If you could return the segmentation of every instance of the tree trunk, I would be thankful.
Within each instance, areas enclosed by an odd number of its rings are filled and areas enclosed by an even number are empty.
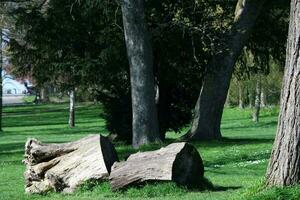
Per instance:
[[[189,187],[195,187],[199,186],[203,180],[204,169],[201,157],[195,147],[187,143],[174,143],[166,147],[155,151],[133,154],[124,162],[114,164],[109,178],[113,190],[115,190],[132,185],[138,185],[147,181],[173,181],[181,185]]]
[[[3,104],[3,87],[2,82],[3,82],[2,78],[3,62],[3,36],[2,29],[0,29],[0,46],[1,44],[0,49],[0,75],[1,73],[0,80],[0,131],[2,131],[2,120]]]
[[[255,106],[253,112],[253,119],[252,119],[255,123],[259,122],[259,118],[261,102],[261,78],[259,74],[258,77],[256,84],[256,89],[255,102]]]
[[[252,89],[248,89],[248,94],[249,104],[249,108],[252,109],[253,107],[253,98]]]
[[[205,77],[198,100],[195,107],[193,120],[191,129],[184,139],[200,140],[207,139],[218,139],[222,137],[221,134],[220,127],[224,106],[230,83],[233,71],[236,61],[248,39],[251,31],[262,8],[265,0],[239,0],[237,4],[234,23],[232,28],[228,34],[226,40],[229,42],[225,45],[223,53],[217,54],[206,69],[210,70]]]
[[[74,89],[69,92],[70,103],[69,107],[70,105],[69,110],[69,126],[72,127],[70,128],[75,127],[75,93]]]
[[[266,91],[264,87],[261,87],[261,107],[266,107],[267,105],[267,95]]]
[[[281,97],[281,107],[277,132],[267,173],[267,184],[271,186],[284,186],[298,184],[300,180],[300,102],[300,84],[299,80],[300,74],[300,0],[292,0],[291,2],[290,21],[286,58],[286,62],[283,86]]]
[[[127,51],[129,61],[131,78],[132,113],[133,115],[132,127],[133,133],[133,147],[137,148],[141,145],[160,141],[160,137],[159,133],[157,111],[155,103],[155,96],[153,68],[153,55],[150,37],[146,27],[145,14],[145,4],[144,0],[123,0],[121,5],[122,9],[123,22],[124,28]]]
[[[49,94],[48,87],[47,86],[43,86],[40,91],[40,95],[41,99],[40,97],[41,102],[47,103],[51,100],[49,100],[49,96],[48,92]]]
[[[243,86],[241,82],[242,81],[238,81],[238,91],[239,103],[239,107],[240,109],[244,109],[244,97],[243,90]]]
[[[111,167],[115,161],[119,161],[114,147],[107,138],[99,135],[91,135],[74,142],[59,144],[44,144],[34,139],[29,139],[25,145],[25,158],[24,162],[26,166],[26,170],[24,174],[25,178],[25,189],[26,193],[44,193],[53,190],[57,192],[61,191],[68,193],[72,192],[80,185],[87,181],[100,180],[107,179],[111,170]]]
[[[227,107],[231,107],[232,103],[231,101],[231,97],[230,94],[231,96],[230,92],[230,88],[229,86],[229,91],[228,91],[225,104]]]

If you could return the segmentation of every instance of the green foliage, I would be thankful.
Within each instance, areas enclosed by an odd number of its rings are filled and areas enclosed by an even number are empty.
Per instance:
[[[87,97],[91,100],[96,99],[102,103],[104,107],[103,117],[107,120],[106,125],[111,134],[117,135],[119,139],[131,141],[131,105],[128,62],[122,28],[122,21],[120,7],[117,2],[106,1],[64,1],[52,0],[49,4],[49,8],[45,10],[21,8],[15,11],[16,23],[17,28],[26,32],[21,42],[16,40],[11,40],[10,47],[15,74],[23,76],[28,74],[34,77],[37,82],[41,86],[49,82],[62,90],[77,88],[82,96]],[[232,9],[235,3],[213,3],[205,1],[197,1],[191,2],[187,0],[183,0],[176,2],[166,0],[161,2],[147,1],[147,16],[148,26],[152,34],[154,57],[155,79],[159,89],[159,97],[158,110],[160,131],[163,139],[167,131],[173,131],[178,132],[190,122],[192,115],[192,110],[196,101],[207,62],[220,48],[222,44],[222,35],[229,28],[232,15]]]
[[[20,40],[10,40],[10,47],[14,69],[14,73],[21,76],[28,75],[33,76],[39,85],[51,84],[65,92],[75,87],[82,98],[78,99],[98,100],[102,103],[104,111],[102,117],[106,119],[106,126],[111,134],[117,135],[119,139],[130,141],[132,117],[131,110],[130,77],[122,26],[122,19],[120,6],[118,1],[92,1],[88,0],[76,1],[69,0],[65,1],[51,0],[47,9],[30,8],[18,8],[14,13],[16,20],[16,28],[25,34]],[[192,110],[197,99],[203,78],[207,70],[207,64],[214,56],[225,48],[225,37],[233,22],[235,1],[227,1],[183,0],[177,1],[166,0],[162,1],[147,1],[146,14],[148,25],[152,35],[154,58],[154,65],[155,83],[159,88],[158,117],[162,140],[166,132],[171,131],[179,132],[190,123],[192,116]],[[235,72],[237,81],[243,79],[250,74],[264,73],[268,74],[270,70],[269,55],[271,55],[273,60],[282,60],[284,46],[283,37],[287,27],[286,16],[286,9],[275,5],[267,7],[260,18],[251,38],[246,53],[242,56]],[[273,88],[275,81],[270,79],[270,88]],[[269,25],[266,30],[263,24],[266,20]],[[270,34],[272,40],[268,40]]]
[[[289,14],[289,6],[288,2],[282,4],[274,3],[266,3],[263,11],[258,18],[251,35],[249,41],[244,50],[240,56],[236,66],[234,74],[237,79],[242,80],[249,77],[257,74],[268,75],[271,71],[270,67],[275,61],[277,69],[272,70],[283,71],[285,59],[286,49],[286,44],[288,28]]]
[[[272,59],[269,65],[270,72],[267,74],[262,74],[260,73],[251,75],[247,78],[241,79],[237,75],[233,77],[230,87],[229,94],[230,102],[230,106],[235,106],[239,104],[239,84],[241,84],[242,93],[242,97],[245,105],[249,105],[249,103],[252,99],[252,103],[254,103],[255,95],[255,89],[257,81],[260,75],[262,87],[265,96],[266,106],[275,105],[279,105],[280,101],[280,97],[282,84],[283,72],[281,68],[280,64]]]

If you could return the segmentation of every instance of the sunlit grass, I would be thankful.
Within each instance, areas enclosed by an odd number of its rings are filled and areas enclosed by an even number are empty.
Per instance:
[[[24,195],[24,182],[23,173],[25,169],[21,161],[23,157],[24,145],[27,138],[34,137],[45,142],[63,142],[75,140],[92,133],[109,134],[105,128],[105,121],[100,118],[101,106],[87,103],[78,105],[76,119],[77,126],[73,128],[68,127],[68,104],[34,105],[11,107],[5,107],[4,112],[4,130],[0,135],[0,200],[13,199],[19,200],[26,199],[40,199],[44,200],[53,199],[81,199],[127,199],[131,198],[138,199],[152,198],[159,199],[262,199],[271,199],[278,194],[289,198],[300,197],[300,192],[295,192],[294,187],[286,190],[274,189],[266,190],[260,188],[266,169],[272,146],[274,135],[276,131],[278,108],[267,108],[262,111],[261,121],[256,124],[251,121],[251,109],[240,110],[233,108],[225,110],[222,126],[223,140],[214,142],[197,142],[193,143],[201,154],[205,165],[205,177],[214,184],[214,189],[207,189],[203,191],[191,191],[177,186],[173,183],[162,183],[148,184],[142,188],[133,187],[121,192],[112,192],[108,182],[92,184],[87,183],[73,195],[66,195],[51,193],[43,196],[37,195]],[[122,143],[117,143],[116,148],[121,159],[137,151]],[[168,133],[168,143],[172,142],[180,136],[180,134]],[[142,151],[157,149],[160,145],[142,147]],[[184,129],[182,134],[188,130]]]

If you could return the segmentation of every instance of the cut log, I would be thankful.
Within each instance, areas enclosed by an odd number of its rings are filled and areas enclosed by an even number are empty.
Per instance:
[[[112,190],[116,190],[127,187],[131,185],[138,185],[148,181],[173,181],[180,185],[183,185],[189,187],[196,187],[200,185],[203,179],[204,172],[204,168],[202,160],[196,148],[190,144],[182,142],[183,143],[174,143],[168,146],[155,151],[141,152],[129,156],[127,160],[123,162],[117,162],[112,166],[112,170],[109,178]]]
[[[26,166],[26,170],[24,174],[25,178],[25,193],[43,193],[52,190],[59,192],[72,193],[78,186],[86,181],[93,180],[99,180],[108,179],[111,167],[115,161],[119,161],[114,147],[106,137],[98,135],[91,135],[74,142],[59,144],[44,144],[35,139],[28,139],[25,145],[25,158],[23,161]]]

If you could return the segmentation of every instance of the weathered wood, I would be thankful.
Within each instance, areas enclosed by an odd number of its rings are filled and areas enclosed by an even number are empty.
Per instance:
[[[191,145],[187,143],[175,143],[155,151],[138,153],[131,155],[125,162],[117,162],[113,165],[111,174],[109,178],[112,190],[117,190],[132,185],[137,185],[149,181],[173,181],[181,185],[189,187],[198,187],[203,179],[204,169],[202,160],[197,150]]]
[[[44,144],[35,139],[30,139],[26,142],[25,149],[25,157],[24,162],[26,166],[26,170],[24,174],[25,178],[25,193],[43,193],[52,190],[59,192],[61,191],[69,193],[74,191],[79,185],[86,181],[108,179],[112,164],[119,159],[113,146],[106,137],[98,135],[91,135],[74,142],[59,144]]]

